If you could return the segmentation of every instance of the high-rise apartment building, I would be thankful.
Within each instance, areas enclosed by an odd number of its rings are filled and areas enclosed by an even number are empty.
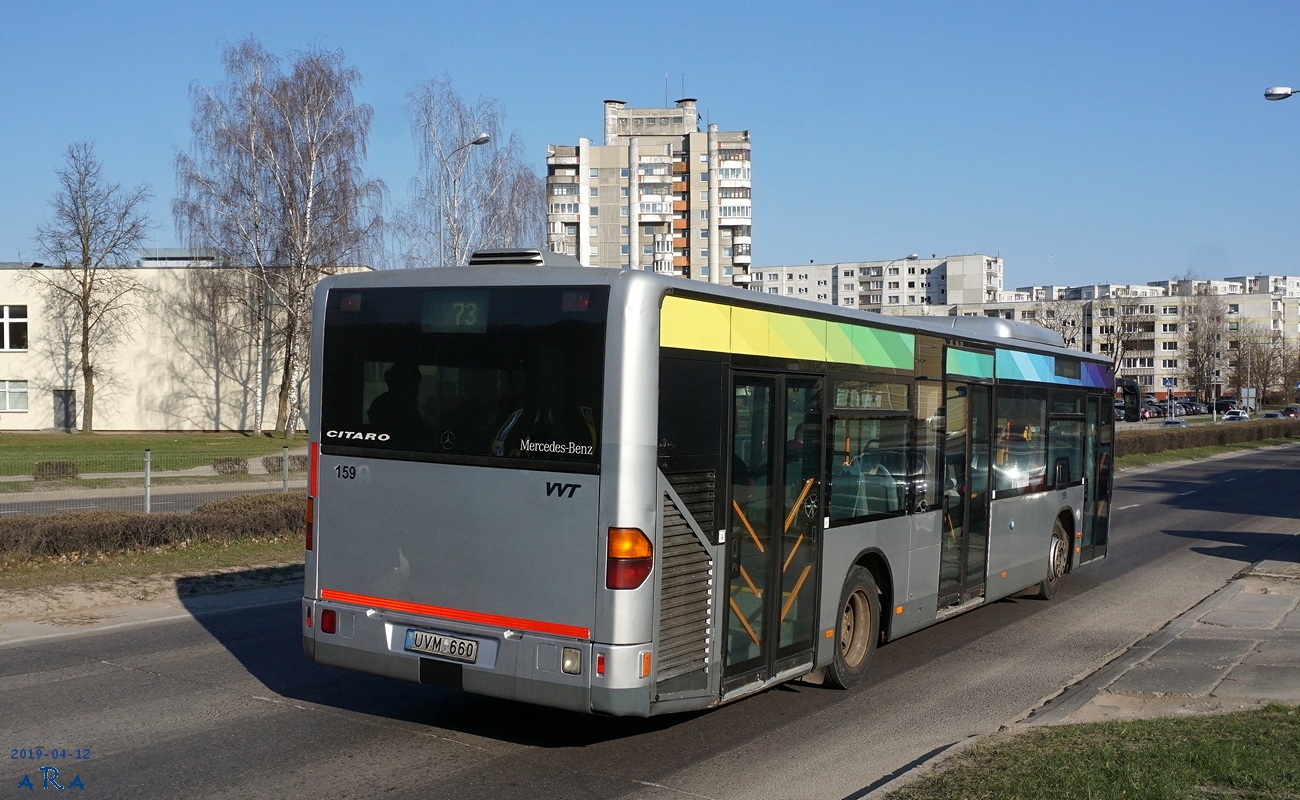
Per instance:
[[[752,214],[750,137],[748,131],[720,131],[714,123],[701,132],[696,100],[687,98],[668,108],[632,108],[622,101],[608,100],[604,103],[604,145],[595,145],[583,137],[576,146],[552,145],[547,149],[548,249],[575,256],[583,265],[654,271],[696,280],[743,285],[749,283]]]

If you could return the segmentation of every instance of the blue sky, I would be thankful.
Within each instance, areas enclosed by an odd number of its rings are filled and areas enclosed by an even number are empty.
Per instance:
[[[150,184],[156,246],[179,246],[170,213],[174,153],[189,146],[190,86],[221,81],[219,57],[224,44],[252,35],[277,55],[314,46],[342,50],[364,77],[358,98],[376,109],[367,171],[388,183],[393,204],[402,202],[416,165],[403,96],[424,79],[446,76],[466,99],[497,98],[506,110],[505,128],[523,136],[528,158],[542,171],[547,146],[603,137],[602,100],[618,98],[638,107],[694,96],[706,118],[724,130],[750,129],[753,143],[754,265],[886,259],[907,255],[986,253],[1005,258],[1008,287],[1045,283],[1144,282],[1183,275],[1300,274],[1296,240],[1300,194],[1300,100],[1265,102],[1266,85],[1300,85],[1300,4],[1292,2],[834,2],[812,3],[616,2],[250,2],[197,3],[85,2],[20,3],[9,0],[0,37],[1,100],[7,118],[0,137],[0,260],[33,260],[35,227],[47,218],[65,148],[73,141],[92,140],[110,178],[125,185]]]

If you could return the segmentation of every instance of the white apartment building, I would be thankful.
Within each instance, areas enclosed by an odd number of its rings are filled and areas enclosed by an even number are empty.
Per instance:
[[[549,250],[572,255],[584,265],[649,271],[715,283],[748,285],[752,243],[751,152],[749,131],[720,131],[715,123],[701,131],[696,99],[686,98],[667,108],[635,108],[615,99],[604,102],[604,144],[594,146],[588,138],[580,138],[577,145],[549,145],[547,161],[547,242]]]
[[[756,291],[852,308],[857,307],[859,272],[859,264],[816,264],[751,268],[749,288]]]

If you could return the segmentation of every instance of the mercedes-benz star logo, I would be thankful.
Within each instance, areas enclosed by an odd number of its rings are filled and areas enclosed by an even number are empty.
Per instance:
[[[444,450],[451,450],[455,445],[456,439],[454,434],[450,431],[445,431],[441,437],[441,444]]]

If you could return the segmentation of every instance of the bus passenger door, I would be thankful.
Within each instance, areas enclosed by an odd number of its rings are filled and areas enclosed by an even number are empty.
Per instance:
[[[1088,397],[1087,402],[1087,434],[1084,460],[1085,494],[1080,559],[1080,564],[1106,555],[1109,521],[1111,486],[1111,464],[1113,440],[1113,407],[1108,398]]]
[[[943,520],[939,584],[939,609],[962,603],[983,596],[986,580],[988,547],[991,455],[990,451],[991,393],[988,386],[949,383],[946,395],[946,432],[944,450]]]
[[[816,618],[817,566],[820,552],[822,464],[821,380],[801,377],[736,375],[733,383],[731,485],[728,532],[728,569],[723,683],[724,691],[766,679],[804,663],[812,664]]]

